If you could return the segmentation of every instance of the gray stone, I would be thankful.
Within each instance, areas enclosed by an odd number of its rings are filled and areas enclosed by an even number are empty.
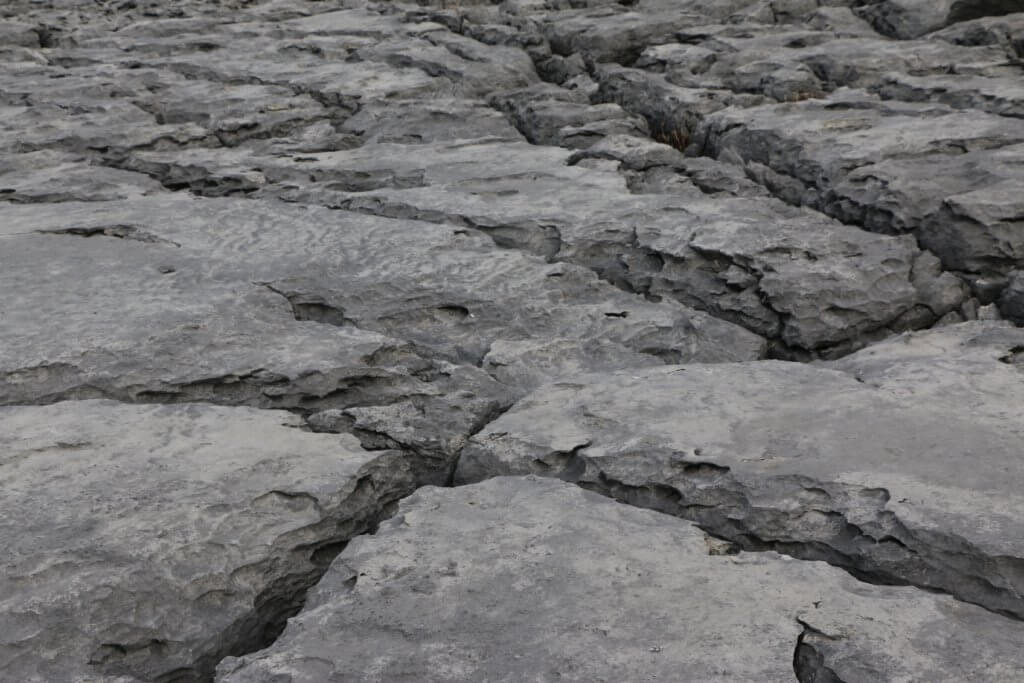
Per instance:
[[[5,226],[25,231],[3,237],[1,280],[6,287],[25,288],[26,295],[0,303],[3,342],[0,348],[0,404],[45,403],[69,399],[107,398],[136,403],[171,403],[196,401],[286,409],[305,415],[327,410],[340,411],[409,402],[418,409],[393,422],[386,445],[414,450],[438,470],[433,481],[442,481],[465,437],[509,403],[521,388],[504,386],[473,365],[457,367],[411,343],[345,322],[341,310],[314,299],[292,301],[269,283],[289,272],[286,251],[265,251],[260,279],[259,234],[274,240],[274,233],[259,232],[275,224],[270,212],[246,211],[259,208],[175,198],[161,202],[65,205],[46,213],[33,204]],[[404,418],[420,418],[429,413],[429,424],[410,441]],[[377,447],[388,430],[379,427],[371,431],[354,429],[367,444]],[[227,232],[232,222],[209,223],[218,210],[235,215],[235,234]],[[347,432],[361,417],[348,413],[340,428]],[[277,227],[302,215],[277,214]],[[247,242],[252,248],[250,262],[243,259]],[[313,269],[293,251],[311,277]]]
[[[646,48],[636,65],[662,73],[670,83],[689,88],[722,89],[761,94],[786,103],[821,97],[840,87],[860,88],[879,93],[883,98],[907,101],[938,101],[959,109],[974,109],[1021,118],[1024,104],[1018,69],[1007,62],[1005,51],[1002,47],[955,46],[935,40],[895,41],[863,36],[837,37],[832,32],[770,26],[720,27],[696,35],[685,44],[673,43]]]
[[[1022,8],[1016,0],[882,0],[878,2],[868,3],[859,10],[860,15],[870,21],[881,33],[898,38],[913,38],[944,27],[953,23],[994,15],[1003,15],[1018,11]]]
[[[68,201],[100,201],[133,198],[163,193],[164,189],[160,183],[140,173],[92,165],[88,159],[72,154],[42,150],[26,153],[6,156],[0,163],[0,198],[13,203],[42,203]]]
[[[506,113],[517,128],[532,144],[587,148],[607,135],[633,135],[646,136],[648,130],[646,122],[635,115],[631,115],[618,105],[611,103],[592,105],[580,91],[549,87],[535,88],[497,93],[490,98],[491,103]]]
[[[31,48],[40,47],[40,36],[37,28],[33,25],[14,21],[0,21],[0,47],[17,46]]]
[[[329,119],[332,112],[307,94],[297,94],[290,88],[283,86],[269,86],[250,84],[228,84],[182,78],[159,84],[153,93],[135,102],[136,106],[152,114],[159,125],[195,124],[202,127],[217,138],[218,142],[226,146],[234,146],[247,139],[283,136],[317,121]]]
[[[876,38],[876,33],[868,22],[855,15],[850,7],[835,7],[823,6],[815,9],[806,19],[806,23],[809,27],[819,30],[830,31],[839,37],[853,37]]]
[[[340,129],[359,135],[362,143],[404,143],[408,144],[481,138],[520,141],[521,136],[503,115],[482,103],[458,98],[432,98],[420,100],[405,100],[394,102],[370,102],[363,105],[358,112],[344,121]]]
[[[1,572],[0,679],[40,681],[210,680],[220,658],[231,680],[443,678],[621,680],[691,677],[695,680],[1018,680],[1015,622],[921,588],[1024,618],[1016,459],[1024,339],[1000,318],[1021,322],[1022,14],[1003,14],[1007,3],[903,0],[422,0],[417,2],[249,0],[7,0],[0,7],[0,303],[0,441],[6,440],[8,571]],[[491,517],[408,508],[431,522],[388,528],[358,561],[413,569],[377,591],[338,562],[303,619],[263,655],[345,540],[374,527],[415,486],[452,484],[457,464],[460,482],[513,472],[555,475],[664,515],[629,509],[554,482],[507,481],[465,491],[424,493],[429,507],[486,493]],[[558,549],[647,566],[648,584],[564,561]],[[543,538],[546,565],[514,565],[524,537]],[[451,552],[475,574],[444,575]],[[522,592],[493,590],[508,583],[504,565],[521,578]],[[412,565],[446,577],[443,591]],[[718,537],[704,537],[675,515],[694,520]],[[856,580],[917,586],[874,588]]]
[[[621,167],[637,171],[643,171],[660,166],[668,167],[672,169],[684,168],[686,163],[685,158],[680,151],[666,144],[643,138],[625,135],[610,136],[592,145],[569,158],[568,163],[573,164],[587,158],[612,159],[620,162]]]
[[[708,366],[693,365],[583,376],[541,388],[472,438],[459,463],[456,481],[474,481],[497,474],[533,473],[561,477],[628,502],[689,518],[713,533],[755,549],[774,548],[801,558],[825,560],[877,581],[907,583],[943,591],[1002,612],[1023,616],[1024,548],[1015,510],[1021,503],[1014,476],[1022,431],[1013,408],[1023,400],[1018,359],[1024,332],[992,322],[949,326],[880,343],[831,365],[815,366],[770,362]]]
[[[295,192],[294,198],[383,215],[466,223],[490,233],[498,243],[589,266],[606,279],[636,291],[678,300],[744,326],[799,353],[831,353],[831,347],[848,350],[862,343],[856,336],[922,325],[904,314],[923,315],[924,324],[943,315],[965,297],[964,287],[953,278],[922,270],[913,283],[913,263],[920,253],[911,242],[847,228],[815,214],[768,202],[736,198],[694,199],[629,194],[617,173],[576,166],[555,166],[568,155],[524,146],[515,152],[505,144],[502,167],[478,180],[457,176],[470,168],[492,164],[491,144],[460,148],[461,163],[439,151],[423,176],[439,180],[431,186],[336,195]],[[726,274],[730,267],[742,268],[752,276],[744,287]],[[401,161],[387,162],[377,155],[373,163],[395,167]],[[642,167],[643,152],[628,163]],[[563,188],[556,197],[549,190],[558,182]],[[600,145],[591,156],[602,156]]]
[[[627,63],[634,59],[644,45],[655,43],[668,42],[677,31],[694,23],[695,16],[686,13],[684,8],[655,11],[631,11],[614,3],[603,7],[579,12],[565,12],[549,17],[542,27],[554,53],[566,56],[577,53],[598,62]]]
[[[287,300],[258,283],[220,280],[210,272],[217,264],[184,252],[171,241],[160,241],[126,227],[127,236],[23,235],[3,239],[3,286],[29,288],[31,295],[3,301],[3,351],[0,357],[0,404],[49,402],[70,398],[177,401],[212,400],[221,403],[288,408],[355,405],[415,393],[422,381],[410,374],[432,367],[405,343],[370,331],[297,321]],[[45,272],[39,272],[38,263],[47,263]]]
[[[999,300],[999,308],[1004,316],[1009,320],[1020,325],[1024,325],[1024,271],[1015,271],[1011,276],[1009,286],[1002,293]]]
[[[958,23],[934,33],[928,37],[962,45],[998,45],[1004,48],[1008,56],[1018,58],[1024,56],[1024,11],[1018,13],[995,17],[986,17]]]
[[[1019,199],[1010,189],[1019,184],[1024,128],[1003,117],[947,110],[939,106],[883,103],[851,90],[827,100],[727,110],[709,116],[696,143],[717,157],[738,159],[750,166],[773,191],[791,202],[813,206],[844,220],[881,232],[914,232],[922,244],[940,257],[947,268],[985,275],[1003,273],[1024,258],[1024,245],[1021,241]]]
[[[514,394],[581,364],[596,369],[585,344],[593,342],[612,350],[609,368],[691,360],[706,362],[755,359],[763,353],[763,341],[750,333],[674,302],[650,303],[599,281],[591,271],[567,264],[551,264],[517,251],[497,250],[485,235],[456,226],[377,218],[360,214],[242,199],[193,199],[177,197],[159,201],[66,205],[48,213],[35,208],[10,214],[9,226],[29,235],[13,235],[3,256],[13,262],[3,275],[21,283],[30,281],[35,250],[48,250],[52,262],[79,269],[79,283],[95,283],[72,298],[44,289],[60,286],[60,278],[41,282],[36,293],[47,303],[23,302],[4,306],[42,337],[26,349],[36,360],[10,361],[11,370],[67,361],[144,333],[148,344],[137,348],[138,362],[147,369],[153,356],[163,359],[163,373],[133,367],[127,356],[120,359],[122,372],[132,372],[135,384],[185,383],[185,377],[170,379],[168,371],[194,377],[199,371],[189,351],[203,338],[205,377],[244,376],[258,368],[278,378],[316,376],[337,400],[339,363],[370,368],[386,357],[385,366],[409,354],[410,373],[424,372],[435,361],[493,368],[504,378],[522,377],[505,390]],[[384,383],[399,382],[382,396],[397,397],[423,383],[414,376],[401,381],[387,373]],[[45,340],[49,329],[41,317],[63,319],[67,336]],[[214,302],[221,318],[213,332],[199,302]],[[196,329],[178,328],[169,321],[189,318],[188,302],[194,300]],[[118,302],[98,314],[81,308],[101,297]],[[165,300],[167,287],[179,287],[180,297],[171,308]],[[107,339],[72,330],[77,319]],[[168,351],[154,354],[163,333],[171,336]],[[305,398],[311,408],[344,408],[319,401]],[[536,354],[537,347],[560,347],[558,355]],[[76,264],[84,253],[91,254],[85,270]],[[510,350],[521,347],[526,355],[517,360]],[[496,343],[504,350],[485,361]],[[175,273],[157,272],[164,265],[175,267]]]
[[[0,515],[5,550],[0,565],[0,679],[29,682],[76,681],[207,680],[221,657],[263,646],[300,606],[304,590],[317,580],[345,540],[373,528],[395,501],[411,492],[417,483],[415,468],[397,452],[365,452],[351,436],[303,433],[300,419],[287,413],[204,405],[132,406],[105,401],[75,401],[40,407],[0,407],[0,440],[5,486]]]
[[[510,681],[535,680],[610,681],[622,680],[777,681],[868,680],[1003,681],[1024,675],[1018,652],[1022,625],[947,598],[905,588],[867,586],[821,563],[798,562],[770,553],[721,555],[723,546],[691,525],[663,515],[622,506],[564,483],[527,478],[501,478],[454,490],[424,488],[402,502],[399,513],[374,535],[357,538],[342,553],[278,642],[258,653],[224,661],[217,670],[221,682],[384,680]]]
[[[691,88],[675,85],[659,74],[609,64],[601,65],[597,73],[599,88],[594,97],[597,101],[617,104],[643,116],[647,121],[654,139],[682,150],[690,143],[692,135],[704,116],[744,100],[726,89]]]
[[[769,191],[762,185],[748,178],[743,169],[731,164],[722,162],[706,157],[686,157],[680,170],[707,195],[723,194],[738,197],[765,197],[770,196]]]

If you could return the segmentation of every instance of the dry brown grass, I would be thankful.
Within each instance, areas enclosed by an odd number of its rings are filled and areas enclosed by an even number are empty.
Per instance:
[[[680,151],[684,151],[688,145],[690,140],[689,133],[684,129],[678,128],[674,128],[669,130],[656,132],[652,137],[655,141],[669,145]]]

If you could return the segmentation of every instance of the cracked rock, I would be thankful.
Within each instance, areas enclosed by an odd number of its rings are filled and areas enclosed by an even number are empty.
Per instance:
[[[858,348],[873,336],[925,326],[949,312],[967,296],[961,282],[931,270],[919,269],[916,282],[912,265],[922,255],[912,241],[850,229],[810,211],[797,210],[776,201],[631,193],[617,171],[555,164],[583,157],[617,156],[622,163],[640,165],[630,155],[637,147],[614,148],[615,137],[573,157],[523,145],[514,152],[508,144],[502,168],[483,178],[457,176],[474,165],[489,166],[495,144],[465,144],[455,156],[441,156],[425,170],[425,178],[438,178],[430,186],[344,193],[309,190],[291,196],[378,215],[466,223],[492,235],[496,242],[591,268],[603,278],[631,291],[673,299],[728,320],[776,342],[780,355],[838,354]],[[651,143],[669,162],[672,149]],[[555,197],[549,192],[553,183],[567,184]],[[737,268],[747,272],[747,278],[734,277]]]
[[[1009,14],[1021,10],[1019,4],[1013,0],[882,0],[878,2],[865,3],[858,13],[873,24],[880,33],[896,38],[913,38],[944,27],[954,23],[983,17]]]
[[[167,240],[149,242],[105,236],[24,234],[3,239],[2,274],[6,287],[31,287],[31,295],[7,300],[2,306],[4,340],[0,354],[0,404],[45,403],[72,398],[109,398],[145,402],[208,401],[264,407],[308,409],[385,402],[417,393],[440,393],[415,375],[431,372],[431,364],[401,342],[367,330],[297,323],[286,300],[263,287],[250,283],[218,279],[203,261]],[[70,291],[63,283],[76,282]],[[44,273],[37,265],[47,263]]]
[[[1020,205],[1010,188],[1020,181],[1023,128],[1004,117],[954,111],[938,105],[884,103],[850,90],[826,100],[728,110],[708,116],[699,141],[711,155],[739,159],[776,193],[792,203],[814,206],[844,221],[885,233],[913,232],[920,243],[940,257],[947,268],[988,277],[1003,274],[1023,257],[1019,226]]]
[[[15,681],[208,681],[217,660],[264,646],[301,605],[304,591],[317,580],[345,541],[374,527],[396,501],[417,486],[416,466],[395,451],[367,452],[352,437],[301,432],[301,420],[287,413],[205,405],[133,406],[104,401],[71,401],[44,407],[0,407],[0,445],[6,492],[0,504],[5,549],[0,580],[0,679]]]
[[[707,362],[756,359],[763,354],[764,341],[745,330],[674,302],[651,303],[601,282],[587,268],[551,263],[517,251],[497,249],[487,236],[458,226],[378,218],[357,213],[242,199],[190,199],[178,197],[159,201],[67,205],[49,213],[37,209],[11,214],[13,224],[33,235],[13,235],[4,256],[13,261],[6,277],[29,278],[14,261],[29,267],[39,250],[49,248],[54,269],[87,253],[93,256],[79,275],[82,301],[99,302],[101,296],[121,303],[85,312],[72,298],[52,296],[50,306],[64,310],[65,330],[80,316],[83,326],[100,327],[111,343],[134,328],[147,331],[149,348],[139,350],[140,362],[149,363],[173,316],[162,302],[169,287],[182,290],[174,316],[187,319],[186,302],[195,297],[196,329],[176,328],[174,347],[155,357],[182,364],[179,372],[196,375],[195,361],[173,351],[210,345],[202,361],[209,376],[261,369],[285,377],[338,373],[341,367],[365,364],[367,391],[384,370],[372,366],[411,363],[405,371],[421,377],[433,360],[480,367],[509,385],[503,392],[515,395],[553,376],[576,370],[625,367],[689,360]],[[21,349],[38,360],[21,360],[20,367],[59,362],[56,351],[77,359],[82,353],[77,343],[97,344],[97,336],[41,340]],[[165,242],[150,249],[129,240],[78,239],[50,233],[70,225],[80,233],[122,224]],[[407,394],[438,393],[413,377],[394,374],[381,394],[383,402]],[[39,321],[44,311],[26,300],[23,307],[10,304],[11,313]],[[233,321],[210,321],[202,306],[214,306]],[[334,408],[310,395],[295,405]],[[213,371],[214,352],[235,361]],[[159,265],[174,265],[175,273],[153,272]],[[246,343],[235,343],[228,334],[249,335]],[[122,356],[122,374],[134,370]],[[121,263],[115,274],[106,264]],[[46,344],[56,350],[46,357]],[[606,350],[594,357],[591,348]]]
[[[0,3],[0,365],[0,439],[9,570],[0,571],[0,679],[23,681],[212,681],[218,666],[224,680],[667,680],[934,681],[1019,680],[1016,625],[1024,616],[1019,492],[1024,314],[1022,10],[1017,0],[332,0],[6,0]],[[474,482],[505,474],[546,476],[417,495],[403,518],[337,561],[308,610],[273,644],[349,537],[370,531],[418,486]]]
[[[661,73],[671,84],[691,88],[720,89],[761,94],[781,102],[794,102],[821,97],[842,87],[860,88],[879,94],[884,100],[937,101],[959,109],[974,109],[1020,118],[1024,101],[1018,69],[1007,61],[1004,47],[956,46],[939,40],[893,41],[874,36],[836,36],[832,30],[811,31],[803,27],[762,25],[724,26],[689,29],[685,43],[656,44],[644,50],[636,65]]]
[[[424,488],[401,503],[398,514],[373,535],[349,543],[276,644],[261,652],[225,660],[218,669],[219,682],[362,680],[547,680],[596,681],[635,680],[754,681],[889,680],[1007,680],[1024,674],[1018,652],[1023,627],[976,607],[911,589],[866,586],[822,563],[794,561],[773,553],[718,554],[715,543],[692,525],[670,517],[617,504],[559,481],[507,477],[453,490]]]
[[[941,590],[997,611],[1023,617],[1024,556],[1015,510],[1020,501],[1012,473],[1022,432],[1011,406],[1024,399],[1018,358],[1024,339],[1019,329],[996,323],[966,323],[894,339],[830,364],[812,365],[772,362],[710,366],[692,365],[579,377],[540,388],[471,439],[458,465],[457,481],[475,481],[497,474],[533,473],[559,477],[628,502],[690,519],[711,532],[752,549],[773,549],[801,558],[828,561],[872,582],[909,584]]]

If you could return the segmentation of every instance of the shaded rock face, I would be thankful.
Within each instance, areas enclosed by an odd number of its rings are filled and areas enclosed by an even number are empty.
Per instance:
[[[880,2],[861,3],[865,6],[858,8],[858,14],[870,22],[882,34],[897,38],[914,38],[929,32],[953,24],[983,17],[1005,15],[1021,11],[1021,6],[1013,0],[940,0],[936,2],[922,2],[918,0],[884,0]]]
[[[1019,529],[1024,299],[1024,89],[1024,6],[1003,0],[728,0],[421,2],[8,0],[0,6],[0,497],[0,680],[24,681],[681,680],[918,681],[1019,680],[1024,566]]]

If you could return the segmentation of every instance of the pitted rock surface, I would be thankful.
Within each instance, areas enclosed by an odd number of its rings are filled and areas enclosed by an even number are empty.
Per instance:
[[[0,6],[0,412],[1,538],[5,547],[0,679],[24,681],[212,681],[218,668],[224,680],[746,680],[853,681],[1018,680],[1024,573],[1019,510],[1024,302],[1024,6],[1016,0],[546,0],[376,2],[369,0],[9,0]],[[464,485],[507,474],[500,482],[415,494],[400,521],[331,561],[350,539],[373,530],[419,487]],[[625,579],[609,560],[586,567],[570,555],[636,561],[654,582]],[[353,567],[391,567],[369,588]],[[552,553],[523,560],[523,533]],[[655,512],[613,505],[582,487]]]

